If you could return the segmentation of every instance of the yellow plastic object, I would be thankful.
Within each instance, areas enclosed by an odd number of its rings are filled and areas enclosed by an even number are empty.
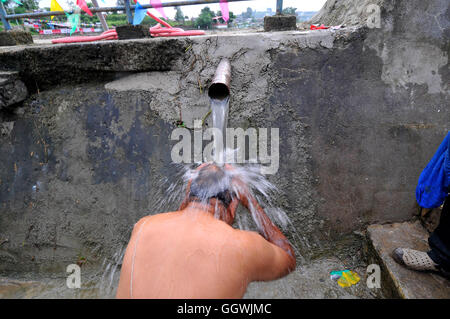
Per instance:
[[[357,284],[360,280],[360,278],[357,273],[350,271],[345,271],[344,273],[343,271],[341,278],[339,278],[338,282],[339,286],[344,287],[342,288],[353,286],[351,285]]]
[[[343,276],[341,276],[338,281],[339,286],[344,287],[342,288],[349,287],[352,285],[344,276]]]
[[[357,284],[360,280],[360,278],[356,272],[351,271],[342,275],[346,276],[347,281],[348,281],[353,285]]]

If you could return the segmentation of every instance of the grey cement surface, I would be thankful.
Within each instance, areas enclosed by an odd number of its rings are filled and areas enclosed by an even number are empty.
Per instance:
[[[374,290],[367,288],[366,281],[365,267],[359,267],[351,269],[359,274],[361,279],[358,283],[350,287],[343,288],[338,285],[337,281],[330,278],[330,272],[336,270],[343,270],[348,269],[344,263],[335,257],[329,257],[324,259],[317,259],[310,263],[304,266],[300,265],[296,271],[281,279],[271,282],[255,282],[250,284],[244,298],[257,299],[259,298],[266,299],[353,299],[358,298],[371,299],[381,296],[376,294],[376,287]]]
[[[334,270],[341,270],[346,269],[346,265],[336,258],[319,259],[304,267],[299,267],[296,271],[281,279],[271,282],[254,282],[249,285],[244,298],[249,299],[293,299],[297,298],[318,299],[353,299],[358,298],[373,299],[378,295],[366,286],[366,277],[364,268],[353,269],[360,275],[361,279],[357,284],[346,288],[340,287],[336,281],[330,278],[329,271]],[[113,272],[108,269],[102,274],[86,273],[82,267],[82,283],[80,289],[69,289],[66,285],[66,279],[61,271],[60,277],[44,278],[38,278],[33,274],[16,279],[0,277],[0,298],[22,298],[26,299],[57,298],[114,298],[119,277],[119,267]]]
[[[372,5],[377,5],[381,8],[384,8],[388,3],[390,4],[395,2],[395,0],[391,1],[381,0],[327,0],[321,10],[311,19],[310,23],[315,24],[323,24],[327,26],[331,26],[344,25],[348,26],[365,25],[372,11],[369,6]]]
[[[307,265],[320,259],[338,256],[349,267],[363,266],[362,238],[354,234],[370,224],[410,220],[416,210],[414,192],[418,177],[449,129],[448,3],[437,0],[423,2],[416,0],[383,4],[381,28],[351,27],[340,30],[297,31],[212,35],[173,39],[151,39],[64,45],[41,45],[0,48],[1,69],[18,71],[32,94],[22,105],[1,114],[0,162],[0,266],[3,273],[25,272],[50,273],[85,256],[96,266],[105,258],[111,258],[127,240],[133,224],[142,216],[155,212],[162,197],[161,180],[174,178],[170,157],[171,143],[169,139],[175,121],[181,120],[190,128],[194,119],[201,119],[209,110],[206,89],[220,59],[226,56],[232,63],[232,76],[229,127],[280,127],[280,170],[269,178],[283,193],[276,203],[285,209],[293,224],[288,234],[295,246],[300,265]],[[429,22],[428,15],[435,16],[439,24]]]

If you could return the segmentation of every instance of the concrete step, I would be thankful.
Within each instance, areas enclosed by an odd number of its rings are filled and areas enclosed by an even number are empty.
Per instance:
[[[398,247],[410,248],[425,251],[429,250],[428,241],[429,233],[422,227],[419,221],[380,225],[372,225],[368,227],[367,232],[369,247],[369,256],[370,262],[377,263],[381,268],[381,288],[385,296],[392,298],[403,298],[407,299],[428,298],[450,298],[450,281],[437,274],[412,271],[402,266],[395,262],[391,255],[392,251]]]

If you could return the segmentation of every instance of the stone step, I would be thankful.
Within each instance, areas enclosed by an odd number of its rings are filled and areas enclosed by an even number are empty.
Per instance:
[[[7,31],[1,31],[0,34],[0,47],[3,46],[11,46],[20,45],[31,44],[33,43],[33,39],[31,33],[27,31],[19,30],[9,30]]]
[[[367,232],[369,247],[369,261],[380,265],[381,269],[381,288],[385,296],[392,298],[416,299],[421,298],[450,298],[450,281],[437,274],[412,271],[395,262],[391,254],[394,249],[398,247],[410,248],[425,251],[429,250],[428,241],[429,234],[421,225],[419,221],[380,225],[372,225],[368,227]]]

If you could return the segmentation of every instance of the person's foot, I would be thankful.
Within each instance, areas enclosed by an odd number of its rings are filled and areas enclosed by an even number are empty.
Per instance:
[[[438,266],[429,256],[426,252],[419,251],[411,249],[405,248],[396,248],[392,254],[395,261],[405,266],[410,269],[418,271],[439,271],[437,267]]]

